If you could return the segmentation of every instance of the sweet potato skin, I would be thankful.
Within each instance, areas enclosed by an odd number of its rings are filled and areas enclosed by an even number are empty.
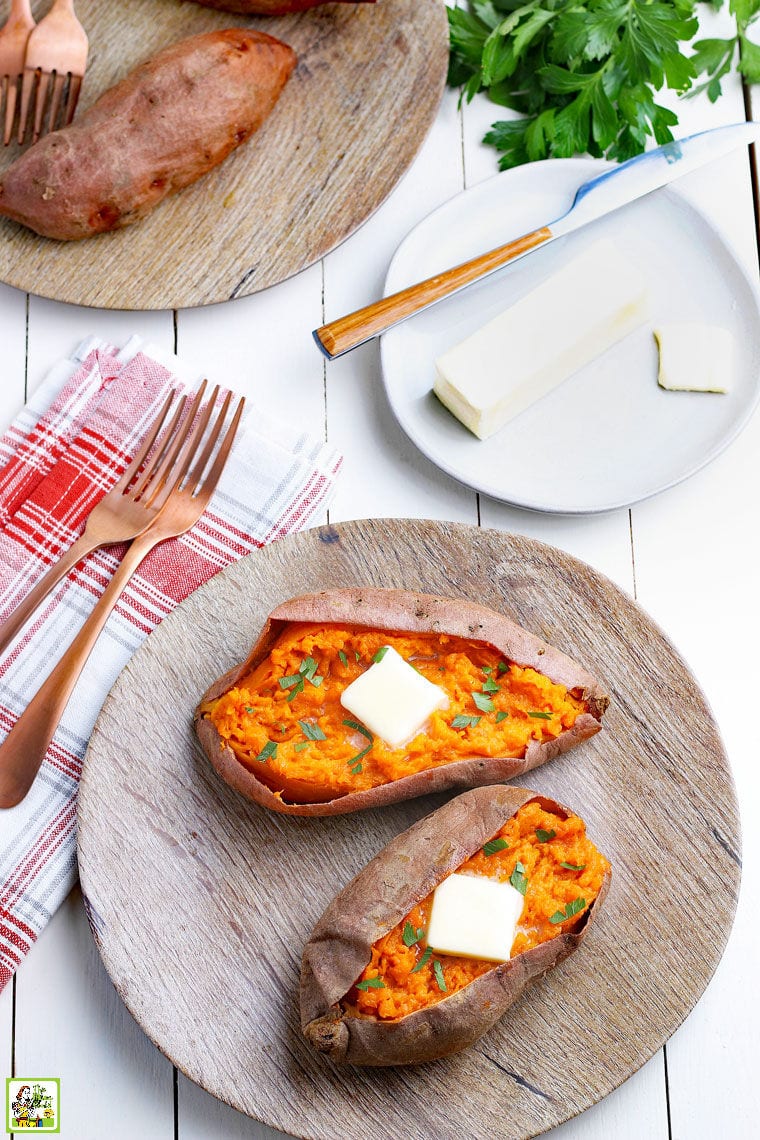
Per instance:
[[[502,827],[523,804],[535,798],[551,811],[569,815],[569,808],[524,788],[496,786],[476,788],[455,798],[396,837],[332,900],[317,924],[303,952],[300,991],[301,1023],[304,1034],[313,1047],[337,1063],[378,1066],[416,1064],[433,1060],[466,1048],[484,1034],[522,994],[530,982],[564,960],[583,941],[607,892],[611,877],[607,875],[582,927],[559,935],[494,968],[451,996],[393,1022],[345,1015],[339,1004],[370,960],[372,945]]]
[[[324,4],[327,0],[194,0],[199,4],[219,10],[242,14],[276,16],[300,12]],[[332,2],[345,3],[353,2],[366,3],[374,3],[376,0],[332,0]]]
[[[348,588],[306,595],[285,602],[272,612],[246,660],[217,680],[204,694],[195,712],[195,730],[206,755],[220,776],[246,797],[274,811],[301,816],[332,815],[376,807],[451,788],[463,789],[512,779],[549,760],[598,732],[609,698],[597,680],[570,658],[537,638],[505,616],[468,601],[399,590]],[[288,622],[331,623],[408,632],[443,632],[488,643],[512,660],[531,667],[570,689],[580,689],[591,710],[579,716],[572,728],[547,743],[531,742],[523,758],[475,757],[432,768],[389,783],[316,804],[286,803],[244,766],[232,750],[224,744],[215,726],[201,714],[203,703],[222,695],[267,654]]]
[[[133,70],[68,127],[43,137],[6,170],[0,181],[0,213],[44,236],[61,240],[75,240],[129,225],[139,220],[165,198],[186,187],[222,161],[256,131],[272,109],[297,60],[291,47],[261,32],[245,29],[231,29],[193,36],[173,44]]]

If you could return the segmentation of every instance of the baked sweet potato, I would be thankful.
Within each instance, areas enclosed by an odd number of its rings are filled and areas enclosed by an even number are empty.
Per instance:
[[[247,660],[216,681],[203,696],[195,712],[196,732],[211,762],[222,777],[244,795],[273,810],[300,815],[329,815],[377,806],[452,787],[460,788],[512,779],[598,732],[608,698],[597,681],[576,663],[503,616],[471,602],[402,591],[355,588],[306,595],[284,603],[270,615]],[[347,687],[368,669],[388,644],[443,694],[442,704],[413,736],[395,748],[350,714],[341,703]]]
[[[328,0],[196,0],[197,3],[219,10],[242,14],[276,16],[300,12],[324,4]],[[367,3],[373,3],[377,0],[331,0],[331,2],[346,3],[352,2]]]
[[[135,223],[168,196],[191,184],[222,161],[257,130],[272,109],[295,64],[296,56],[289,46],[261,32],[245,29],[231,29],[190,37],[168,47],[139,66],[102,96],[70,126],[43,137],[5,171],[0,180],[0,213],[44,236],[61,240],[75,240]]]
[[[488,1030],[521,995],[529,983],[565,959],[583,940],[609,887],[611,866],[586,837],[583,822],[566,807],[526,789],[498,786],[478,788],[460,795],[395,838],[332,901],[317,924],[303,952],[300,996],[302,1030],[312,1046],[335,1062],[356,1065],[400,1065],[429,1061],[466,1048]],[[510,881],[525,898],[509,960],[499,963],[434,953],[426,946],[431,894],[454,871]]]

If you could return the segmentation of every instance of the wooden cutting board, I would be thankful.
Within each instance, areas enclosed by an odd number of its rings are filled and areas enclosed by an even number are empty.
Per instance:
[[[186,35],[228,27],[252,25],[289,43],[297,52],[299,63],[269,119],[255,137],[214,170],[132,227],[79,242],[55,242],[0,217],[0,281],[49,298],[102,308],[155,309],[197,306],[255,293],[302,270],[340,243],[382,203],[414,158],[436,114],[444,86],[448,56],[447,18],[444,0],[380,0],[375,4],[331,4],[297,15],[275,18],[245,18],[180,0],[77,0],[77,12],[91,39],[91,56],[79,112],[137,63]],[[19,152],[15,146],[0,151],[0,173]],[[49,6],[45,1],[32,6],[38,18]]]
[[[653,622],[610,581],[565,553],[526,538],[449,523],[374,520],[315,530],[277,542],[217,576],[167,618],[126,667],[102,710],[86,760],[79,797],[79,865],[91,926],[108,971],[129,1009],[148,1035],[188,1076],[240,1110],[288,1133],[325,1140],[387,1140],[388,1136],[522,1140],[560,1123],[599,1100],[643,1064],[680,1024],[706,987],[725,946],[735,908],[740,874],[739,822],[731,773],[707,705],[689,670]],[[587,822],[589,834],[613,863],[613,887],[591,935],[576,954],[536,984],[493,1030],[470,1049],[452,1058],[405,1070],[340,1070],[311,1052],[299,1032],[297,995],[301,948],[327,902],[390,838],[447,798],[430,797],[379,810],[321,820],[281,817],[248,803],[220,781],[196,747],[190,725],[194,704],[211,680],[245,656],[266,615],[278,602],[303,591],[360,584],[410,588],[469,598],[503,609],[529,629],[580,660],[608,685],[612,700],[602,734],[530,775],[530,786],[572,806]]]

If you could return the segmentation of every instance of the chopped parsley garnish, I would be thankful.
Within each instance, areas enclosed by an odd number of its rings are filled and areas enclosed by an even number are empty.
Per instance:
[[[542,711],[528,711],[527,715],[534,718],[543,719],[551,719],[552,714]]]
[[[297,742],[294,746],[294,752],[300,752],[306,749],[309,745],[309,741],[303,741]]]
[[[356,989],[364,991],[371,989],[385,988],[385,983],[380,977],[372,977],[356,983]]]
[[[482,691],[485,693],[495,693],[500,691],[500,686],[496,684],[497,683],[490,678],[485,681],[482,687]]]
[[[341,662],[344,666],[348,666],[348,660],[346,654],[342,649],[338,653],[339,658]]]
[[[415,973],[422,969],[429,961],[432,955],[432,948],[427,947],[418,962],[409,973]]]
[[[508,717],[508,713],[505,711],[497,711],[495,720],[497,724],[501,722]]]
[[[278,684],[283,689],[289,689],[299,683],[303,684],[303,679],[300,673],[286,676],[279,679]]]
[[[415,930],[411,923],[407,921],[404,926],[402,934],[402,940],[407,947],[411,947],[418,943],[423,936],[424,932],[424,928],[419,928]]]
[[[497,668],[497,674],[500,676],[508,672],[510,667],[505,661],[499,661]]]
[[[487,841],[482,848],[484,854],[487,856],[491,856],[499,851],[508,849],[508,845],[505,839],[500,837]]]
[[[304,688],[304,680],[302,676],[297,679],[297,680],[286,699],[287,702],[291,702],[296,696],[303,692]]]
[[[494,702],[489,696],[483,693],[472,692],[471,695],[476,706],[481,712],[490,712],[494,710]]]
[[[441,963],[437,960],[434,961],[434,973],[439,989],[443,991],[447,991],[447,988]]]
[[[582,911],[586,905],[585,899],[579,897],[573,901],[566,904],[565,908],[557,911],[549,918],[549,922],[553,924],[558,924],[568,919],[573,917]]]
[[[354,651],[355,659],[357,663],[359,663],[361,659],[358,651]]]
[[[556,830],[552,829],[548,831],[537,827],[536,831],[536,835],[540,843],[545,843],[556,837]]]
[[[344,719],[342,724],[357,731],[369,741],[368,745],[347,762],[353,775],[362,772],[362,766],[361,761],[369,752],[372,748],[374,743],[374,739],[371,733],[360,722],[349,719]]]
[[[564,868],[574,871],[581,871],[585,869],[586,864],[580,865],[575,865],[571,863],[567,862],[562,862],[560,865]]]
[[[255,758],[258,761],[265,762],[270,758],[276,758],[278,743],[270,740],[267,743],[261,751]]]
[[[318,724],[314,724],[306,720],[299,720],[298,723],[308,741],[321,741],[326,739],[326,735]]]
[[[253,714],[255,711],[253,707],[249,706],[245,706],[245,712],[249,714]]]
[[[463,728],[477,725],[483,717],[479,716],[458,714],[460,715],[455,716],[451,723],[451,727],[456,728]]]
[[[520,861],[517,861],[514,869],[510,878],[510,884],[525,897],[528,883],[525,865]]]
[[[379,663],[387,653],[389,646],[381,646],[378,650],[372,659],[374,663]]]

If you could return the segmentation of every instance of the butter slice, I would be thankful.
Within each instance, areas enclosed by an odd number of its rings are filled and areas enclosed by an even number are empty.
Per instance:
[[[654,330],[659,352],[658,384],[667,390],[725,393],[731,388],[734,364],[734,342],[731,333],[725,328],[697,323],[671,323]]]
[[[428,945],[436,953],[453,955],[482,960],[503,962],[508,960],[524,902],[524,896],[509,883],[480,876],[454,873],[442,882],[434,892],[427,938]]]
[[[647,289],[637,269],[607,240],[599,240],[499,316],[437,358],[434,391],[443,404],[475,435],[485,440],[537,400],[561,384],[565,379],[634,330],[646,317]]]
[[[345,688],[341,696],[341,704],[370,730],[392,748],[400,747],[415,737],[435,710],[448,707],[449,702],[447,694],[441,687],[430,682],[408,663],[391,647],[385,647],[383,657]]]

